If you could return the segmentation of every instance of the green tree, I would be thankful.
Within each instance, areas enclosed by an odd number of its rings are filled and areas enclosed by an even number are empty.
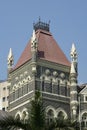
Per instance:
[[[59,117],[61,118],[56,118],[55,121],[55,129],[60,130],[79,130],[79,123],[77,121],[73,121],[73,123],[70,119],[66,119]]]
[[[39,91],[36,91],[35,94],[35,99],[31,101],[31,108],[29,114],[30,119],[29,117],[30,123],[32,130],[43,130],[45,125],[45,109],[44,108],[42,99],[41,94]]]
[[[7,116],[4,117],[4,115],[1,119],[0,117],[0,130],[15,130],[20,128],[24,130],[26,130],[26,128],[25,124],[20,121],[21,120],[15,119],[14,118],[14,117],[9,115]]]

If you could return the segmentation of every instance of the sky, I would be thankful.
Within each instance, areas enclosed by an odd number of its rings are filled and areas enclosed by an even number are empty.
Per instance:
[[[31,37],[33,30],[33,23],[38,21],[39,17],[41,18],[41,21],[46,22],[48,23],[50,19],[50,31],[57,42],[58,44],[64,52],[68,59],[71,60],[70,57],[70,52],[72,44],[73,42],[75,45],[77,50],[78,56],[78,83],[80,84],[87,83],[87,33],[87,0],[0,0],[0,80],[4,80],[7,79],[7,58],[10,47],[12,49],[14,57],[14,65],[16,64],[20,56],[28,42]]]

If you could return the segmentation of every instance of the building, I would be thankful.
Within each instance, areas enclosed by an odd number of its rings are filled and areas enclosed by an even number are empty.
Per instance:
[[[83,126],[87,127],[87,84],[81,84],[83,85],[79,85],[79,89],[80,87],[78,96],[79,102],[79,112],[80,113],[79,117],[80,115],[79,119],[82,123]]]
[[[71,53],[71,64],[51,34],[49,24],[45,23],[44,23],[39,20],[35,25],[34,23],[34,29],[33,34],[28,43],[26,47],[20,57],[16,65],[13,68],[13,65],[14,59],[11,48],[8,57],[8,80],[10,84],[9,87],[9,112],[17,117],[21,119],[27,118],[28,114],[27,108],[30,102],[34,96],[36,90],[40,90],[42,94],[43,98],[44,105],[46,110],[47,118],[48,116],[49,120],[54,117],[57,117],[62,116],[65,118],[71,117],[72,120],[79,119],[77,120],[82,121],[87,127],[87,90],[86,92],[87,86],[83,88],[80,87],[82,86],[78,86],[78,82],[77,78],[78,74],[77,52],[74,44],[72,44]]]
[[[8,82],[6,81],[0,81],[0,110],[7,111],[8,111],[8,103],[9,95],[9,91],[7,85],[8,87]]]

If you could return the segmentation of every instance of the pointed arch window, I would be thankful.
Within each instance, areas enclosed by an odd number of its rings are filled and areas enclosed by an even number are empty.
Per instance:
[[[82,127],[87,127],[87,112],[85,112],[84,114],[83,112],[82,119]]]
[[[48,123],[52,122],[52,121],[54,118],[54,113],[52,109],[50,109],[47,113],[47,121]]]

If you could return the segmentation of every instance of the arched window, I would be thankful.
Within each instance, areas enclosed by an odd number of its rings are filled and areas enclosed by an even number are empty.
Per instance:
[[[27,123],[28,119],[28,114],[27,109],[26,109],[22,111],[22,121],[25,123]]]
[[[68,117],[66,112],[64,112],[66,111],[61,108],[59,108],[56,110],[57,114],[57,118],[62,119],[67,119]]]
[[[83,127],[87,127],[87,112],[86,112],[82,114],[82,125]]]
[[[54,118],[54,113],[52,109],[48,109],[50,110],[47,112],[47,121],[48,123],[52,122],[52,121]]]
[[[64,119],[65,116],[63,112],[64,111],[60,111],[57,116],[59,120],[60,119]]]
[[[24,110],[22,114],[22,119],[25,119],[26,115],[26,112]]]
[[[21,119],[20,114],[18,114],[14,117],[18,120],[20,120]]]

